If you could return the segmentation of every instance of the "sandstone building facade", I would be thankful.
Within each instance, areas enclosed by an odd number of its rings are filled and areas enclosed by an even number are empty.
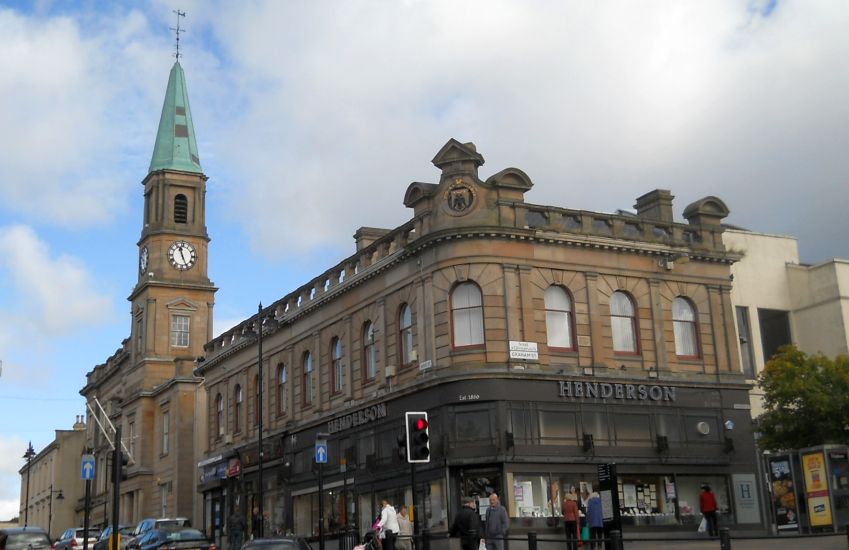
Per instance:
[[[198,473],[204,527],[222,541],[224,517],[256,509],[262,496],[267,532],[315,533],[319,522],[314,443],[318,434],[328,433],[329,460],[324,469],[324,526],[331,532],[347,525],[367,529],[383,496],[397,505],[412,503],[409,465],[397,457],[405,410],[429,412],[432,460],[416,468],[416,503],[421,527],[444,530],[463,496],[474,495],[485,505],[490,492],[501,494],[515,531],[553,529],[560,524],[560,501],[571,486],[581,491],[595,487],[597,465],[617,462],[624,529],[694,529],[698,519],[698,486],[709,482],[719,495],[722,523],[754,527],[763,525],[746,381],[739,366],[729,268],[740,257],[723,246],[721,221],[729,212],[721,200],[708,196],[684,209],[685,224],[673,221],[672,194],[660,189],[637,198],[636,213],[606,214],[526,203],[533,184],[524,171],[511,167],[484,179],[478,175],[484,159],[472,144],[449,140],[432,161],[441,172],[438,183],[413,183],[407,188],[403,204],[412,210],[410,221],[392,230],[363,227],[355,233],[356,253],[209,342],[195,375],[205,377],[207,434],[199,449]],[[258,427],[263,426],[263,484],[259,487]],[[263,335],[261,399],[257,331]]]

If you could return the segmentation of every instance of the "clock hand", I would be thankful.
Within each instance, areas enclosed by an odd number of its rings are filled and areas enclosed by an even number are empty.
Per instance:
[[[187,261],[184,254],[184,248],[182,247],[179,248],[180,255],[184,263],[187,263]]]

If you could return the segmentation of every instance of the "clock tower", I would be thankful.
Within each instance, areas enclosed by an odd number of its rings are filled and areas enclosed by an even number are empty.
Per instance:
[[[212,338],[212,316],[215,288],[208,276],[208,235],[205,220],[206,177],[201,168],[183,69],[177,61],[171,69],[149,171],[142,183],[144,187],[143,225],[138,246],[138,280],[130,296],[133,318],[131,344],[133,363],[167,362],[173,370],[176,359],[193,359],[203,354],[203,345]]]

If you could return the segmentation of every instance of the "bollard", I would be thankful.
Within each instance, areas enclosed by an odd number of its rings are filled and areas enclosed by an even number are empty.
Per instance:
[[[422,550],[430,550],[431,535],[429,529],[422,529]]]
[[[528,543],[528,550],[537,550],[537,535],[536,533],[531,531],[527,533]]]
[[[610,533],[611,550],[623,550],[623,545],[621,531],[617,530],[611,530]]]
[[[731,545],[730,528],[724,527],[719,529],[720,550],[731,550]]]

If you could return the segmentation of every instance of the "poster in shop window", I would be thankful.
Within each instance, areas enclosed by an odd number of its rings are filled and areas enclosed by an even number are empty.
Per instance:
[[[812,527],[830,526],[832,522],[827,474],[825,464],[825,458],[822,452],[807,454],[802,456],[803,467],[807,492],[807,499],[809,519]]]
[[[779,457],[769,458],[769,471],[774,520],[779,531],[792,530],[799,530],[796,490],[789,457]]]

